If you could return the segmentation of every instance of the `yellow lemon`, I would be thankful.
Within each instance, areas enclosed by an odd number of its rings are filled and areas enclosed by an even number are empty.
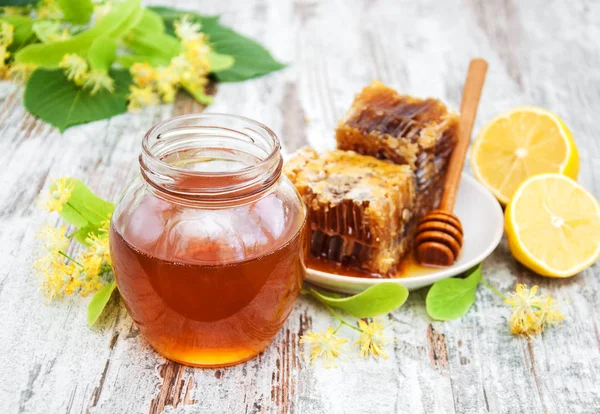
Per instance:
[[[579,169],[579,156],[571,132],[559,117],[544,109],[535,107],[518,107],[498,115],[486,125],[475,140],[471,155],[471,165],[477,179],[490,189],[490,190],[502,204],[507,204],[518,187],[528,178],[538,174],[549,173],[561,173],[576,180]]]
[[[560,174],[541,174],[526,180],[516,191],[505,212],[505,226],[509,247],[514,257],[525,266],[541,275],[551,277],[567,277],[575,275],[596,262],[600,256],[600,206],[595,197],[573,180]]]

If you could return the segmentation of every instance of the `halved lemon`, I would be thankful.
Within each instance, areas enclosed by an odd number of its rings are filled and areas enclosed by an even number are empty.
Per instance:
[[[486,125],[475,140],[471,155],[471,164],[476,178],[486,186],[502,204],[507,204],[518,187],[528,178],[538,174],[549,173],[561,173],[576,180],[579,169],[579,156],[571,132],[559,117],[544,109],[535,107],[517,107],[495,117]]]
[[[505,212],[505,226],[509,247],[514,257],[524,265],[540,275],[552,277],[567,277],[575,275],[596,262],[600,256],[600,206],[595,197],[573,180],[561,174],[541,174],[525,181],[516,191]]]

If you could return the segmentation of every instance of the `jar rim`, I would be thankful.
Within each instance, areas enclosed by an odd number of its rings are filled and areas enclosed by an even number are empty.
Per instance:
[[[280,151],[281,145],[275,133],[264,124],[242,116],[220,113],[199,113],[174,117],[166,120],[152,127],[145,135],[142,141],[142,152],[139,158],[142,175],[148,183],[161,192],[171,196],[213,202],[236,199],[261,192],[279,179],[283,162]],[[175,152],[208,149],[215,151],[238,151],[237,155],[246,155],[251,159],[251,164],[223,171],[201,171],[183,168],[163,159]],[[234,158],[223,158],[232,161],[239,161]]]
[[[226,176],[235,173],[242,173],[257,169],[263,165],[267,164],[279,155],[281,149],[281,145],[279,140],[275,133],[267,126],[255,120],[242,116],[223,113],[197,113],[182,115],[170,118],[159,123],[150,128],[144,136],[142,143],[142,151],[148,156],[159,163],[166,168],[172,169],[174,171],[184,171],[199,176]],[[262,130],[272,139],[273,143],[271,151],[268,156],[261,160],[257,163],[234,171],[220,172],[211,172],[197,171],[191,172],[188,170],[174,166],[156,156],[149,146],[149,141],[153,135],[160,135],[157,131],[170,124],[180,121],[198,119],[205,119],[207,118],[216,118],[242,121],[255,126]],[[217,125],[214,127],[226,129]]]

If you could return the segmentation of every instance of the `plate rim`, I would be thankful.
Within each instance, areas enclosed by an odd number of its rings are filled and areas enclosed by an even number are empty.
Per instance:
[[[501,225],[496,228],[490,243],[486,248],[473,259],[465,263],[458,266],[454,265],[446,269],[442,269],[438,272],[430,273],[425,275],[402,278],[363,278],[352,276],[344,276],[306,267],[306,281],[319,285],[318,281],[311,280],[311,273],[318,275],[317,277],[327,278],[331,283],[351,285],[358,287],[372,286],[380,283],[389,282],[399,283],[403,285],[408,285],[417,284],[422,287],[428,286],[436,282],[459,274],[465,271],[484,260],[494,251],[501,241],[504,231],[504,214],[501,206],[498,201],[486,187],[466,172],[462,172],[461,179],[467,181],[481,192],[484,196],[490,200],[493,207],[494,212],[500,220]]]

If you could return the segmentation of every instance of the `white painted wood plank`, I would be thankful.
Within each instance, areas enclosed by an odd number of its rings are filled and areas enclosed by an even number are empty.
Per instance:
[[[509,311],[498,298],[481,286],[474,308],[460,321],[432,324],[424,310],[424,291],[414,293],[403,308],[392,315],[388,331],[397,338],[386,361],[350,360],[335,370],[305,365],[297,338],[308,329],[322,330],[334,322],[327,312],[308,298],[301,298],[281,332],[261,356],[243,365],[219,370],[198,370],[171,363],[151,351],[121,305],[116,304],[97,329],[88,329],[84,318],[87,299],[75,298],[46,305],[30,275],[37,227],[55,217],[39,211],[33,204],[50,176],[72,175],[82,178],[103,196],[116,200],[125,180],[137,172],[137,156],[142,135],[153,124],[172,115],[200,109],[185,98],[175,104],[74,128],[63,134],[25,114],[18,92],[0,99],[0,246],[0,373],[0,407],[5,412],[201,412],[353,412],[600,412],[600,264],[572,279],[561,281],[538,278],[514,262],[504,242],[483,266],[486,279],[505,291],[517,282],[536,284],[567,304],[565,325],[531,340],[509,336],[506,323]],[[557,113],[571,126],[581,152],[581,182],[600,198],[600,150],[596,118],[600,111],[600,5],[596,2],[450,0],[446,2],[374,0],[354,1],[253,1],[192,2],[180,0],[171,4],[209,14],[221,14],[224,23],[259,40],[290,67],[273,75],[243,83],[221,85],[211,111],[245,115],[269,125],[279,135],[286,150],[292,151],[308,142],[319,150],[333,147],[333,129],[359,89],[377,78],[406,93],[437,96],[458,109],[465,70],[470,57],[482,56],[489,60],[490,70],[475,129],[502,110],[521,104],[540,105]]]

